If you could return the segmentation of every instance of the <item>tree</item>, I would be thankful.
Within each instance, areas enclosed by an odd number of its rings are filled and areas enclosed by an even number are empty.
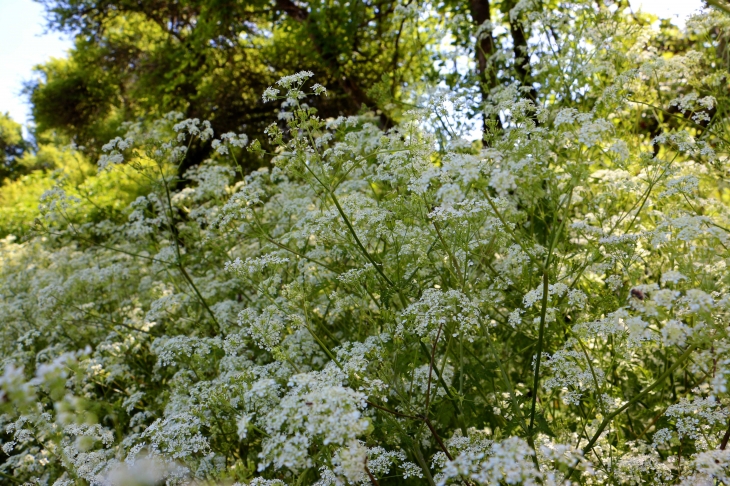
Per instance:
[[[23,138],[21,125],[13,121],[7,113],[4,114],[0,113],[0,183],[7,178],[15,176],[18,172],[18,158],[21,157],[27,148],[27,144]]]
[[[244,131],[253,137],[277,118],[277,108],[261,103],[260,93],[283,73],[307,69],[317,72],[322,84],[328,88],[330,95],[316,103],[322,117],[357,114],[363,107],[380,111],[383,123],[392,125],[391,114],[367,93],[385,74],[391,81],[390,94],[397,99],[401,85],[415,85],[430,68],[430,53],[412,13],[402,12],[410,3],[392,0],[372,2],[313,2],[302,4],[286,0],[246,2],[199,1],[165,2],[55,0],[44,2],[49,14],[49,27],[78,35],[70,60],[63,67],[52,64],[38,68],[42,78],[29,87],[39,129],[59,129],[77,139],[77,143],[98,148],[121,122],[162,115],[170,111],[181,111],[185,116],[209,119],[218,132]],[[77,93],[84,101],[74,100]]]

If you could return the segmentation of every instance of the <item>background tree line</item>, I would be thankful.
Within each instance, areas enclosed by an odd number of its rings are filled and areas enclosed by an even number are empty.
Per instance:
[[[316,100],[315,107],[323,118],[352,115],[369,109],[376,112],[383,128],[391,127],[433,86],[462,93],[473,101],[471,114],[480,125],[486,100],[496,87],[519,83],[534,102],[549,103],[557,98],[565,103],[566,86],[581,84],[580,73],[561,73],[561,66],[542,66],[534,73],[542,49],[551,49],[559,26],[544,25],[544,32],[529,32],[525,18],[536,10],[561,8],[559,0],[544,0],[528,3],[515,0],[446,0],[430,3],[408,0],[347,1],[339,0],[296,1],[292,0],[152,0],[40,0],[46,10],[49,29],[73,35],[76,41],[67,58],[50,60],[36,69],[24,92],[31,100],[34,123],[31,142],[22,139],[19,125],[4,115],[0,118],[1,177],[5,183],[0,195],[0,233],[24,233],[36,212],[37,197],[52,184],[49,178],[62,176],[93,185],[94,165],[103,144],[121,133],[124,123],[152,120],[174,110],[186,117],[210,120],[216,133],[241,132],[256,140],[271,122],[281,123],[278,106],[263,103],[259,94],[281,76],[306,69],[313,71],[330,95]],[[665,21],[661,49],[681,54],[693,42]],[[209,149],[193,145],[179,175],[209,156]],[[88,207],[90,214],[100,210],[106,216],[119,209],[135,194],[121,194],[111,208]],[[242,149],[237,158],[248,171],[262,163]],[[590,95],[568,101],[580,109],[590,109]],[[657,128],[662,121],[647,111],[646,123]],[[630,21],[645,25],[651,17],[632,15]],[[484,119],[498,126],[501,120],[494,113]],[[70,144],[81,149],[79,154],[62,149]],[[615,7],[628,8],[628,0],[620,0]]]

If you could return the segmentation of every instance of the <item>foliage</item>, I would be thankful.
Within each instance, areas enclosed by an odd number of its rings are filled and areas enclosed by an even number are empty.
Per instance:
[[[0,113],[0,182],[17,171],[17,159],[26,151],[26,143],[23,138],[21,125],[13,121],[8,114],[4,114]]]
[[[37,132],[42,134],[57,128],[64,128],[73,133],[81,140],[92,143],[97,135],[109,139],[114,135],[119,124],[116,120],[114,106],[116,95],[114,88],[108,81],[108,76],[93,62],[79,64],[73,59],[54,59],[37,68],[36,73],[42,75],[43,89],[33,89],[30,98],[33,105],[33,113]]]
[[[217,133],[244,132],[250,137],[262,139],[264,128],[279,118],[279,106],[263,103],[259,94],[280,75],[305,69],[313,70],[331,95],[312,101],[322,117],[355,115],[366,107],[377,111],[381,127],[391,127],[421,96],[430,94],[431,86],[439,84],[469,96],[470,116],[481,116],[481,105],[485,92],[499,84],[508,85],[518,79],[526,83],[526,71],[507,54],[511,48],[516,55],[526,49],[526,38],[507,13],[512,0],[490,2],[454,0],[435,4],[420,4],[412,0],[364,2],[319,1],[294,3],[287,0],[223,3],[216,0],[173,2],[149,2],[73,0],[43,0],[48,16],[48,27],[76,35],[68,59],[54,59],[36,68],[36,76],[25,88],[33,107],[35,139],[51,138],[58,144],[76,143],[90,159],[97,159],[102,145],[120,133],[125,122],[150,121],[172,110],[183,112],[186,117],[210,120]],[[210,146],[193,144],[178,174],[182,178],[186,170],[209,157]],[[37,185],[28,186],[28,193],[37,193],[52,184],[53,172],[47,169],[46,176],[34,175]],[[246,172],[258,168],[262,161],[241,150],[236,155]],[[22,220],[0,229],[0,235],[29,226],[33,220]],[[477,57],[477,71],[457,67]],[[475,29],[487,19],[492,31]],[[495,42],[504,48],[497,56]],[[475,41],[477,31],[483,39]],[[122,200],[130,194],[119,193]]]
[[[79,201],[73,212],[66,215],[75,222],[102,221],[120,221],[125,218],[124,210],[136,197],[144,193],[150,187],[147,183],[122,173],[97,173],[94,166],[79,152],[50,141],[40,143],[34,153],[27,152],[17,161],[19,175],[12,179],[6,180],[0,188],[0,233],[4,236],[11,234],[17,237],[24,237],[30,234],[37,218],[41,216],[42,205],[38,205],[44,193],[60,185],[66,188],[68,195]]]
[[[307,71],[284,77],[263,91],[262,104],[279,106],[279,121],[267,125],[262,141],[234,131],[216,135],[211,123],[173,113],[155,122],[125,123],[125,134],[103,145],[94,190],[65,177],[43,194],[35,237],[3,239],[0,254],[2,476],[9,481],[48,484],[245,484],[252,485],[439,484],[712,484],[729,482],[730,283],[727,270],[730,223],[728,181],[728,84],[724,36],[730,20],[713,12],[693,18],[684,35],[666,26],[658,31],[619,8],[584,2],[536,5],[521,1],[499,19],[528,33],[526,64],[509,74],[481,72],[492,86],[412,93],[397,125],[383,129],[377,115],[326,117],[316,107],[328,91]],[[494,27],[495,65],[510,65],[519,51]],[[483,141],[466,138],[470,125],[459,109],[484,114]],[[108,187],[126,180],[140,195],[126,205]],[[242,149],[271,165],[248,174],[241,162]],[[183,170],[194,147],[206,147],[211,158]],[[124,218],[105,212],[86,218],[89,208],[111,206],[123,207]],[[654,47],[662,35],[676,41],[676,52],[662,52]]]
[[[438,34],[438,18],[418,19],[412,3],[393,0],[370,2],[345,2],[313,1],[304,6],[289,0],[261,0],[242,2],[187,0],[176,2],[142,2],[123,0],[48,0],[43,2],[49,13],[49,27],[77,34],[77,41],[68,61],[60,68],[53,62],[38,68],[43,77],[29,86],[39,128],[60,130],[76,139],[77,144],[98,148],[109,139],[105,132],[118,127],[118,121],[136,121],[139,116],[155,118],[173,110],[192,118],[208,119],[218,132],[243,131],[256,137],[277,117],[278,107],[261,103],[260,93],[281,74],[307,69],[315,70],[332,95],[317,104],[322,116],[355,115],[364,104],[375,109],[376,102],[367,91],[385,75],[393,79],[389,88],[394,97],[403,85],[418,83],[426,72],[431,71],[431,51],[427,48]],[[190,154],[197,163],[205,158]]]
[[[68,59],[55,59],[36,67],[34,79],[27,83],[25,92],[33,105],[34,135],[37,139],[50,138],[79,146],[89,159],[97,159],[102,145],[123,131],[124,122],[150,121],[171,111],[183,112],[186,117],[208,119],[219,133],[244,131],[251,137],[261,137],[266,126],[278,119],[279,106],[263,103],[259,94],[282,74],[311,68],[318,72],[318,81],[327,86],[331,95],[316,102],[321,116],[355,115],[366,106],[380,111],[381,124],[392,125],[398,116],[398,104],[405,86],[412,91],[427,79],[434,80],[433,56],[445,30],[443,21],[436,15],[420,18],[414,2],[395,0],[372,2],[312,2],[306,6],[286,0],[246,2],[222,2],[215,0],[167,2],[43,0],[48,16],[48,27],[76,35]],[[193,144],[178,176],[210,156],[210,146]],[[53,183],[51,170],[43,178],[39,173],[25,183],[31,193],[39,193]],[[23,211],[11,218],[16,222],[4,226],[0,220],[0,235],[18,231],[33,222],[19,216],[34,211]],[[239,163],[248,171],[258,168],[262,161],[239,150]],[[16,197],[7,193],[2,200],[11,202]],[[119,199],[126,200],[130,194],[120,192]],[[12,213],[11,206],[0,210]]]

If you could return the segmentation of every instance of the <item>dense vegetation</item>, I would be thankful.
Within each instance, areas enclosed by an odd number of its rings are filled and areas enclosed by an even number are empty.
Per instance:
[[[623,2],[552,1],[326,2],[183,0],[176,2],[48,0],[51,26],[78,34],[71,56],[39,67],[40,78],[29,86],[36,124],[31,142],[23,140],[17,123],[1,118],[0,263],[0,441],[0,478],[7,484],[242,484],[258,486],[380,484],[728,484],[730,480],[730,320],[729,53],[726,5],[691,19],[684,31],[631,12]]]

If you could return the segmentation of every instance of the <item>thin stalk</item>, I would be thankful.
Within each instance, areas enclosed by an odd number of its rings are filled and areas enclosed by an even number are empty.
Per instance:
[[[527,434],[528,429],[524,419],[524,415],[519,408],[511,381],[505,370],[489,337],[487,337],[488,345],[498,367],[503,381],[508,390],[510,396],[513,412],[513,413],[520,421],[521,426]]]
[[[455,397],[451,393],[445,381],[442,376],[435,367],[434,370],[440,383],[456,412],[458,416],[463,416],[461,409],[458,404]],[[430,357],[430,353],[423,342],[419,340],[422,352],[428,357]]]
[[[669,116],[684,121],[691,123],[696,127],[702,129],[706,132],[707,128],[689,118],[686,118],[670,112],[660,107],[644,102],[629,98],[628,97],[627,101],[634,103],[643,105],[654,109],[660,111]],[[720,2],[713,0],[706,0],[708,4],[723,9],[726,13],[730,13],[730,8],[721,6]],[[727,144],[730,144],[730,142],[724,138],[714,134],[719,140],[721,140]]]
[[[439,239],[446,252],[449,257],[451,264],[454,269],[462,287],[463,288],[465,284],[464,274],[462,273],[457,261],[455,257],[446,243],[443,237],[438,224],[435,220],[432,222],[435,229],[437,233]]]
[[[720,450],[725,450],[730,439],[730,424],[724,435],[720,446]]]
[[[266,234],[264,234],[265,239],[276,246],[297,256],[322,267],[334,273],[337,273],[333,268],[317,260],[307,256],[282,244],[271,238]]]
[[[697,346],[692,343],[683,354],[678,357],[674,364],[663,373],[649,386],[642,391],[621,407],[605,417],[599,426],[594,435],[583,449],[583,454],[586,455],[593,447],[605,429],[614,418],[622,413],[631,406],[639,401],[656,388],[689,358]],[[575,466],[569,472],[565,479],[566,482],[575,470]]]
[[[0,477],[2,477],[11,481],[17,484],[24,484],[24,482],[23,481],[18,479],[13,476],[11,476],[1,471],[0,472]]]
[[[453,456],[449,452],[444,443],[436,431],[432,424],[428,418],[424,416],[423,418],[424,422],[427,426],[441,449],[449,460],[453,461]]]
[[[355,240],[359,248],[363,254],[374,267],[381,276],[391,287],[395,287],[394,283],[386,276],[382,269],[382,264],[378,264],[372,257],[362,243],[359,238],[351,223],[345,214],[332,189],[321,180],[307,164],[304,164],[304,167],[327,193],[330,197],[335,205],[339,213]],[[321,156],[317,150],[311,132],[307,129],[311,145],[315,150],[317,156],[321,161]]]
[[[434,367],[435,356],[439,339],[443,328],[443,323],[441,323],[437,332],[436,339],[432,347],[432,349],[429,366],[429,373],[428,378],[426,399],[424,416],[428,416],[429,410],[430,401],[430,397],[432,378]]]
[[[572,200],[573,188],[571,187],[568,196],[565,208],[565,213],[551,241],[544,263],[541,268],[543,273],[543,293],[541,303],[541,311],[540,320],[533,385],[533,391],[528,434],[532,438],[539,387],[539,378],[546,322],[546,318],[549,289],[549,278],[548,269],[553,253],[566,222],[568,218],[568,212],[570,209]]]
[[[538,395],[539,377],[541,362],[541,358],[544,341],[548,295],[549,291],[549,278],[546,268],[543,272],[543,287],[542,304],[539,329],[533,384],[533,392],[528,433],[531,437],[534,425],[534,419],[536,411],[536,404]]]
[[[366,400],[367,404],[373,407],[386,412],[400,417],[407,418],[415,420],[421,420],[419,417],[402,413],[376,404],[370,400]]]
[[[373,486],[380,486],[378,481],[377,480],[373,475],[367,466],[367,464],[365,464],[364,467],[367,474]]]
[[[631,223],[625,231],[627,232],[633,225],[636,219],[641,212],[649,197],[654,187],[668,170],[672,162],[676,159],[677,155],[676,153],[675,155],[659,176],[654,180],[649,183],[646,193],[638,200],[631,207],[625,214],[616,221],[608,233],[610,236],[615,231],[624,219],[630,215],[640,201],[642,201]]]
[[[419,417],[401,413],[376,404],[368,400],[366,403],[376,408],[397,416],[422,421],[428,428],[441,449],[449,460],[453,460],[453,456],[449,452],[441,438],[426,415],[421,416]]]
[[[170,265],[170,262],[157,259],[152,257],[131,252],[114,247],[95,242],[80,235],[72,223],[69,223],[69,227],[74,231],[77,239],[84,241],[93,246],[99,247],[131,256],[133,257],[140,258],[165,265]],[[60,233],[46,230],[46,234],[57,236],[64,236]]]
[[[418,462],[430,486],[436,486],[435,482],[431,474],[427,464],[419,447],[416,441],[414,441],[413,452],[417,462]]]
[[[599,384],[590,357],[584,344],[581,339],[577,336],[575,336],[581,348],[582,349],[591,372],[592,377],[595,385],[599,404],[601,408],[602,413],[606,416],[606,410],[603,401]]]
[[[217,320],[217,319],[198,289],[189,275],[181,262],[178,262],[177,265],[180,271],[183,276],[187,281],[202,304],[210,316],[215,325],[217,332],[220,332],[220,325]]]
[[[212,311],[194,283],[192,279],[186,270],[182,262],[182,258],[179,245],[178,237],[175,233],[173,225],[173,210],[169,188],[162,168],[158,163],[158,167],[161,176],[169,210],[169,214],[165,211],[167,221],[171,236],[175,245],[176,257],[176,265],[185,279],[190,285],[198,298],[210,316],[212,320],[216,332],[220,332],[220,326],[215,315]]]
[[[538,266],[538,268],[542,269],[542,264],[527,250],[519,239],[518,239],[501,214],[486,190],[481,189],[482,194],[484,195],[488,203],[502,224],[506,231],[514,242],[518,245],[533,263]]]
[[[320,347],[327,355],[338,367],[338,368],[343,369],[342,365],[339,362],[333,354],[329,349],[314,332],[308,325],[305,325],[306,328],[315,340]]]
[[[376,262],[362,244],[347,216],[346,216],[335,195],[327,189],[328,192],[338,211],[356,242],[361,251],[368,260],[380,275],[391,287],[395,287],[395,285],[385,274],[382,269],[382,264]]]
[[[636,440],[638,440],[642,438],[649,430],[659,419],[663,414],[666,410],[666,408],[664,408],[664,409],[653,417],[649,424],[644,429],[636,438]]]
[[[305,327],[315,340],[320,347],[335,364],[343,371],[343,368],[340,362],[339,362],[331,351],[312,329],[308,323],[309,319],[307,310],[306,305],[304,309],[305,321]]]

